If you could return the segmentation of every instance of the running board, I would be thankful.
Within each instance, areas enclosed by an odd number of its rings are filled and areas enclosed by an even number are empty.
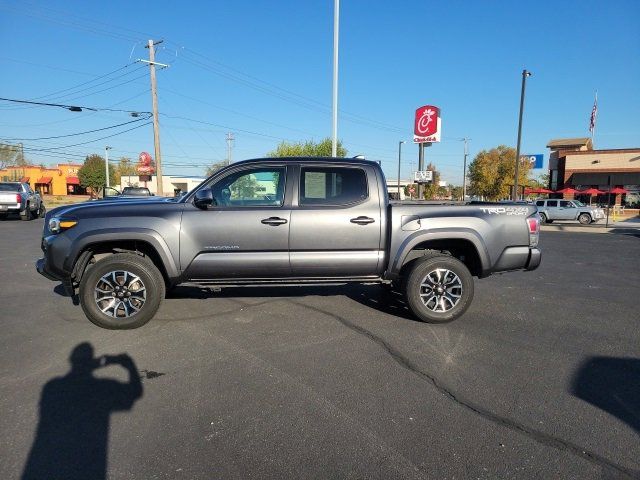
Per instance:
[[[221,279],[199,280],[191,280],[179,283],[180,286],[229,287],[240,287],[265,285],[282,286],[307,286],[311,285],[324,286],[340,285],[348,283],[364,283],[375,284],[385,282],[380,276],[367,276],[365,277],[344,277],[322,278],[298,278],[276,279]]]

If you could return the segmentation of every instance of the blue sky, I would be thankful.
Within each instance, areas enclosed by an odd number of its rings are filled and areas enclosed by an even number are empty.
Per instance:
[[[342,0],[340,34],[339,135],[351,155],[361,154],[381,161],[388,177],[396,177],[398,140],[408,140],[403,149],[403,178],[417,162],[417,147],[411,143],[414,109],[427,103],[442,107],[443,142],[427,149],[427,158],[441,170],[443,179],[460,185],[462,177],[462,137],[471,137],[470,154],[501,144],[515,145],[522,68],[534,72],[527,84],[522,153],[547,154],[546,144],[550,138],[588,136],[588,120],[597,88],[599,109],[595,140],[596,148],[640,148],[640,1],[443,2]],[[157,2],[15,1],[0,0],[0,97],[32,99],[51,94],[40,101],[130,110],[151,111],[148,68],[136,63],[105,78],[95,78],[147,56],[146,39],[164,39],[156,60],[171,65],[158,73],[162,150],[166,173],[201,174],[207,164],[226,158],[225,132],[234,132],[233,160],[263,156],[283,139],[290,141],[318,140],[331,135],[331,98],[333,1],[247,1]],[[121,112],[72,112],[56,108],[14,106],[0,101],[0,139],[22,139],[66,135],[127,122],[134,119]],[[111,138],[67,148],[136,126],[142,122],[100,132],[50,140],[24,140],[28,159],[37,164],[78,159],[89,153],[103,153],[105,144],[112,145],[111,158],[134,157],[141,151],[153,152],[152,128],[145,126]],[[53,147],[65,147],[54,151],[36,151]]]

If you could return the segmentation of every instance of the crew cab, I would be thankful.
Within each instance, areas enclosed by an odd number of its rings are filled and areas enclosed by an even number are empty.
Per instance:
[[[35,263],[39,273],[52,280],[61,281],[70,294],[76,296],[90,322],[111,329],[137,328],[150,320],[158,309],[167,289],[184,282],[208,286],[357,282],[395,284],[406,296],[408,306],[416,317],[426,322],[447,322],[459,317],[468,309],[474,294],[474,276],[481,279],[495,272],[536,269],[542,260],[538,247],[539,221],[535,205],[390,203],[382,170],[377,162],[355,159],[327,158],[268,158],[238,162],[219,170],[188,194],[172,200],[104,201],[57,208],[46,215],[42,244],[44,256]]]
[[[0,218],[6,218],[8,214],[14,213],[19,214],[22,220],[28,221],[36,218],[45,216],[46,209],[39,193],[33,190],[28,183],[16,182],[0,182]]]

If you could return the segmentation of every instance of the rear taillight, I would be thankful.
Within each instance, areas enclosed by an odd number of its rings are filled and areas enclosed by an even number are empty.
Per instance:
[[[529,236],[529,243],[530,247],[534,247],[538,245],[539,238],[540,224],[540,217],[536,214],[526,219],[528,228]]]
[[[16,201],[17,203],[21,203],[21,196],[20,194],[16,194]]]

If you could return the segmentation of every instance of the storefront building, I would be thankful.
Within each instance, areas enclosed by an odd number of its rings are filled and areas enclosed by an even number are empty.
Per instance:
[[[79,184],[78,171],[83,165],[66,163],[64,164],[59,164],[55,167],[50,167],[27,165],[29,166],[12,166],[0,170],[0,181],[20,181],[24,183],[29,183],[31,187],[39,192],[43,195],[55,195],[59,196],[68,195],[82,195],[86,194],[86,189]]]
[[[636,209],[640,208],[640,148],[593,150],[591,139],[587,138],[553,139],[546,146],[551,149],[549,164],[549,189],[554,190],[570,187],[579,191],[594,188],[606,193],[595,196],[581,195],[578,191],[574,194],[564,194],[564,198],[581,200],[586,203],[592,203],[602,205],[618,205]],[[607,193],[616,187],[626,190],[626,193],[612,194]]]

